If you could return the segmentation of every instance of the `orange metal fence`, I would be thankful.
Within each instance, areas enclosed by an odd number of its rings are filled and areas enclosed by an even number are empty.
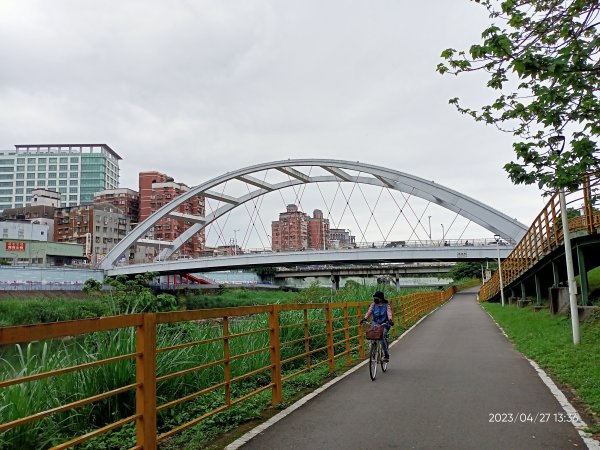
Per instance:
[[[138,314],[28,326],[0,328],[0,344],[6,345],[61,338],[75,339],[84,335],[110,333],[104,342],[109,346],[117,331],[129,330],[134,338],[124,352],[101,359],[92,358],[79,364],[36,373],[20,374],[17,378],[0,380],[0,408],[2,420],[0,427],[0,443],[8,441],[10,432],[56,414],[77,415],[77,409],[119,396],[132,399],[131,413],[52,447],[58,449],[72,447],[133,422],[136,430],[136,449],[155,449],[158,444],[203,420],[265,391],[270,391],[271,404],[281,403],[283,383],[305,372],[323,365],[333,372],[340,357],[349,366],[355,358],[365,358],[365,344],[359,322],[368,309],[368,303],[350,302],[325,304],[288,304],[161,313]],[[97,390],[107,387],[105,391],[81,398],[74,393],[73,401],[17,418],[10,414],[13,405],[1,403],[5,390],[45,382],[51,378],[85,374],[89,370],[101,370],[118,364],[130,364],[131,381],[118,386],[97,386]],[[455,293],[456,288],[452,287],[445,291],[415,293],[390,300],[397,325],[409,326],[446,301]],[[195,418],[157,433],[157,417],[187,402],[192,402],[211,395],[219,399]],[[73,378],[72,390],[77,391],[79,378]],[[394,326],[391,331],[392,336],[401,330]],[[196,332],[203,329],[201,339]],[[168,392],[162,386],[170,384]]]
[[[563,234],[558,193],[555,193],[534,221],[525,235],[506,259],[501,264],[504,286],[509,285],[537,263],[548,254],[563,243]],[[581,216],[569,219],[569,227],[570,233],[596,234],[596,230],[600,225],[600,212],[595,210],[596,192],[600,184],[600,180],[596,177],[586,177],[581,190],[566,194],[567,208],[576,210]],[[479,296],[480,301],[486,301],[500,293],[500,286],[499,273],[497,270],[488,281],[482,285]]]

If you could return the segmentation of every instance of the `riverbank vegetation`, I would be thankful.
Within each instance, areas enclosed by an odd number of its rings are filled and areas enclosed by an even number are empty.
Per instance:
[[[402,296],[410,291],[397,291],[391,286],[366,286],[351,282],[337,292],[314,285],[299,292],[240,290],[219,290],[211,295],[190,292],[177,298],[168,294],[156,294],[147,286],[148,278],[141,277],[134,280],[119,279],[111,281],[110,292],[94,290],[87,301],[79,299],[38,299],[0,302],[0,315],[4,326],[86,318],[141,312],[159,312],[202,308],[257,305],[280,303],[316,303],[358,301],[370,301],[375,290],[383,290],[388,298]],[[116,362],[34,381],[8,386],[0,390],[0,409],[3,423],[73,402],[88,397],[135,383],[135,360],[125,359]],[[88,363],[135,352],[135,328],[127,328],[106,332],[99,332],[72,339],[53,340],[0,348],[0,379],[6,380]],[[77,414],[58,413],[0,434],[0,449],[23,448],[47,448],[122,418],[135,414],[135,389],[76,409]],[[223,382],[223,367],[217,364],[201,371],[193,371],[200,364],[210,364],[223,358],[223,351],[218,342],[203,345],[191,345],[157,357],[157,376],[161,376],[190,369],[189,375],[166,380],[157,385],[157,395],[161,403],[182,397]],[[250,420],[260,417],[271,402],[270,388],[261,393],[205,420],[196,426],[162,444],[160,448],[173,449],[200,448],[220,434]],[[162,324],[157,328],[157,348],[178,346],[183,342],[197,342],[218,337],[223,330],[220,321],[209,321]],[[224,388],[220,388],[158,414],[158,430],[169,430],[209,411],[224,401]],[[232,377],[270,366],[268,352],[253,353],[258,349],[269,347],[268,331],[262,331],[231,342],[232,354],[250,354],[231,363]],[[305,390],[319,386],[331,375],[325,364],[288,380],[284,385],[283,398],[284,405]],[[280,340],[292,343],[282,351],[282,359],[291,359],[283,368],[283,376],[303,369],[304,359],[293,359],[294,351],[304,352],[304,328],[294,326],[281,331]],[[135,445],[135,429],[133,423],[77,447],[83,449],[106,449],[129,448]],[[327,358],[326,332],[323,314],[323,309],[309,311],[310,334],[317,336],[310,348],[322,349],[311,355],[312,365]],[[232,397],[240,397],[270,383],[269,370],[244,379],[230,388]],[[249,330],[269,330],[264,314],[230,322],[230,332],[245,335]],[[303,321],[301,310],[281,313],[280,323]],[[341,370],[346,367],[347,359],[339,358],[336,362]],[[351,356],[353,361],[358,361],[358,352],[354,351]],[[397,324],[395,334],[403,331]],[[336,328],[343,323],[339,316]],[[356,312],[350,311],[351,317],[356,317]]]

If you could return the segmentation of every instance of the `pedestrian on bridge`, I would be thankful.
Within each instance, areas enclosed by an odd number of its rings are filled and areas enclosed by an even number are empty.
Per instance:
[[[383,291],[376,291],[373,295],[373,301],[363,319],[365,322],[372,314],[373,318],[373,323],[380,325],[384,325],[384,331],[382,339],[382,343],[384,352],[384,360],[389,362],[389,355],[387,338],[390,327],[393,325],[393,319],[392,310],[387,299],[385,299]]]

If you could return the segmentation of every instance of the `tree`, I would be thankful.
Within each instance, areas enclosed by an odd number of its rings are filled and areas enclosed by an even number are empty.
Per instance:
[[[481,264],[472,262],[460,262],[455,264],[449,272],[449,276],[455,281],[463,279],[481,278]]]
[[[477,121],[494,125],[503,131],[512,133],[518,140],[513,145],[517,159],[503,166],[515,184],[538,184],[540,189],[577,188],[582,181],[582,174],[599,169],[597,139],[600,133],[599,61],[600,35],[597,28],[600,12],[598,0],[475,0],[487,9],[493,24],[482,32],[482,42],[471,46],[468,53],[448,48],[441,53],[445,61],[436,68],[441,74],[450,73],[457,75],[468,72],[486,72],[489,76],[487,86],[499,94],[493,102],[475,109],[462,106],[458,98],[449,100],[462,113],[470,116]],[[548,139],[555,134],[570,135],[569,144],[561,156],[551,151]]]

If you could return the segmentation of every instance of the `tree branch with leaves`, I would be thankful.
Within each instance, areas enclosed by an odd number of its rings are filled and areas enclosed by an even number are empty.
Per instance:
[[[600,168],[597,142],[600,131],[600,35],[597,28],[600,23],[600,3],[596,0],[573,0],[569,1],[547,0],[474,0],[486,8],[493,23],[482,32],[482,42],[471,46],[468,52],[448,48],[440,54],[445,61],[437,66],[438,73],[459,75],[470,72],[485,72],[489,77],[486,86],[499,94],[492,103],[474,108],[464,106],[458,98],[450,99],[449,103],[455,105],[458,111],[486,124],[494,125],[503,132],[511,133],[518,139],[513,145],[517,161],[508,162],[504,167],[515,184],[537,184],[540,189],[553,190],[560,188],[575,189],[579,186],[585,173],[598,172]],[[548,139],[557,134],[570,136],[568,148],[559,155],[551,150]]]

